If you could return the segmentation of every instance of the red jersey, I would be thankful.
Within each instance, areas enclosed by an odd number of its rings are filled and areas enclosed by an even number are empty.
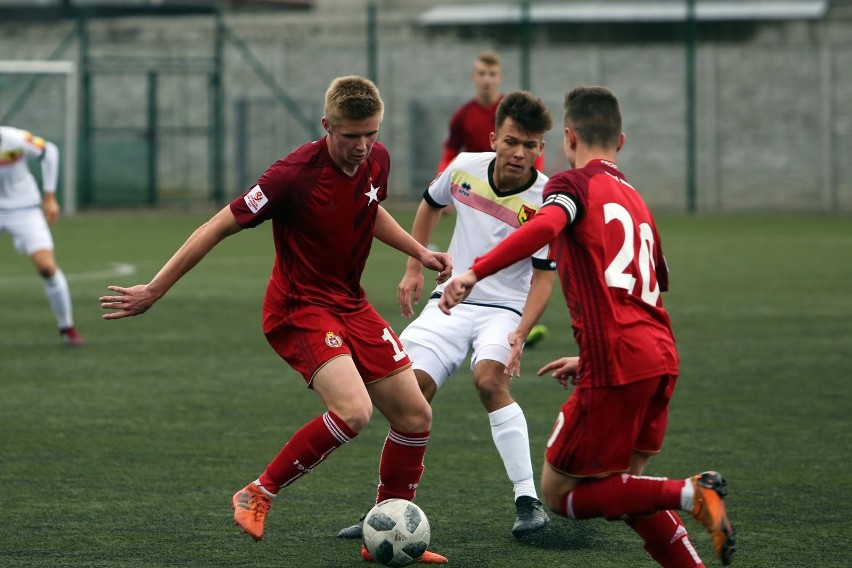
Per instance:
[[[678,375],[678,358],[668,314],[662,306],[661,291],[668,289],[668,275],[659,235],[652,215],[641,196],[611,162],[594,160],[582,168],[565,171],[550,178],[545,188],[545,205],[554,204],[564,208],[571,222],[559,235],[556,248],[557,264],[564,295],[571,314],[575,338],[580,348],[580,375],[591,386],[617,385],[663,375]]]
[[[530,237],[547,240],[556,235],[553,244],[563,292],[572,318],[572,326],[580,351],[579,387],[598,387],[613,386],[664,375],[678,376],[678,357],[668,315],[663,307],[660,293],[668,288],[668,274],[658,232],[651,213],[639,194],[611,162],[594,160],[582,168],[565,171],[551,177],[544,189],[544,204],[537,215],[487,255],[477,260],[472,268],[482,278],[511,255],[520,254],[536,245]]]
[[[276,256],[264,303],[264,312],[282,315],[304,304],[321,305],[339,312],[359,308],[367,301],[360,280],[371,247],[379,203],[386,199],[390,159],[386,148],[380,143],[375,143],[369,156],[351,178],[332,161],[324,138],[304,145],[270,167],[253,187],[232,201],[230,207],[238,223],[245,228],[254,227],[267,220],[272,219]]]
[[[450,120],[449,129],[445,143],[445,148],[453,150],[457,154],[462,151],[471,152],[483,152],[492,151],[490,140],[490,133],[494,130],[496,111],[502,95],[493,104],[483,107],[476,99],[472,99],[457,109]]]

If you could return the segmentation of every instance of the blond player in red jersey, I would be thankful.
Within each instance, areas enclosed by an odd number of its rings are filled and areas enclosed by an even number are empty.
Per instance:
[[[540,487],[547,506],[560,515],[574,519],[602,518],[625,521],[644,541],[646,551],[661,565],[668,568],[704,567],[675,509],[688,511],[710,532],[716,554],[724,565],[731,563],[735,549],[735,534],[724,507],[727,483],[717,472],[704,472],[683,481],[641,476],[649,458],[660,451],[667,423],[668,407],[679,372],[679,361],[668,315],[662,305],[661,292],[668,288],[668,274],[657,229],[651,211],[616,166],[616,154],[625,142],[618,100],[604,87],[580,87],[569,92],[565,97],[564,150],[572,169],[552,176],[544,189],[544,204],[535,217],[446,285],[439,305],[445,313],[468,296],[477,281],[526,256],[549,242],[556,250],[558,269],[580,358],[563,358],[541,368],[540,375],[551,371],[559,383],[575,383],[574,391],[562,407],[547,446]]]
[[[444,148],[437,169],[439,175],[462,152],[491,152],[491,135],[494,130],[497,108],[503,97],[500,88],[503,76],[500,55],[492,50],[484,50],[478,54],[474,62],[470,78],[474,86],[475,96],[463,104],[455,110],[449,122],[448,130],[444,142]],[[540,153],[533,166],[544,173],[544,154]]]
[[[339,447],[356,437],[370,421],[374,405],[387,418],[390,428],[381,453],[376,503],[393,498],[413,500],[425,466],[423,462],[431,426],[431,408],[419,389],[409,358],[389,324],[373,309],[359,283],[374,237],[439,272],[437,282],[444,282],[452,270],[450,255],[429,250],[404,231],[380,204],[386,199],[390,159],[386,148],[377,140],[384,107],[375,84],[359,76],[335,78],[326,92],[323,125],[327,136],[301,147],[271,166],[255,184],[195,231],[148,284],[130,287],[108,286],[116,295],[100,297],[101,307],[110,311],[103,319],[115,319],[143,314],[224,238],[271,220],[276,255],[263,306],[263,329],[269,343],[318,395],[328,410],[296,430],[258,478],[233,495],[234,522],[257,541],[263,537],[267,512],[279,492],[310,472]],[[420,561],[434,563],[447,563],[447,558],[427,551]],[[372,559],[362,546],[361,556]]]

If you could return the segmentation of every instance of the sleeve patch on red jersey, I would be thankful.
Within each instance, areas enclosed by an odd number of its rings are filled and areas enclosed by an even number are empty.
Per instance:
[[[268,203],[268,199],[259,185],[255,185],[252,189],[245,194],[244,199],[247,206],[253,213],[257,213],[262,207]]]

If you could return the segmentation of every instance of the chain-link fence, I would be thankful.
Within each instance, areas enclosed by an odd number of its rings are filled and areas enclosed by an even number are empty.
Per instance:
[[[88,205],[195,203],[217,199],[211,187],[219,183],[218,199],[227,199],[247,188],[274,160],[318,135],[324,91],[335,76],[374,73],[387,107],[380,137],[392,152],[391,198],[415,202],[434,175],[448,121],[454,108],[474,93],[469,77],[472,61],[481,48],[497,48],[503,59],[503,91],[519,88],[525,79],[551,109],[557,126],[546,136],[546,171],[550,173],[567,167],[562,151],[561,108],[564,91],[581,84],[606,84],[621,98],[628,141],[619,158],[620,167],[654,207],[673,210],[686,209],[687,97],[685,48],[679,34],[623,33],[608,31],[600,42],[589,29],[574,37],[571,26],[535,26],[528,57],[512,29],[454,28],[436,32],[419,28],[412,14],[382,2],[371,38],[364,3],[335,3],[337,13],[229,14],[220,20],[215,17],[153,18],[115,18],[89,21],[85,39],[90,71],[88,173]],[[696,51],[696,204],[699,211],[787,210],[849,212],[852,208],[852,166],[846,156],[852,135],[852,45],[841,32],[822,38],[818,21],[761,35],[759,25],[727,35],[721,31],[699,41]],[[0,47],[12,41],[21,58],[45,58],[44,36],[61,37],[48,23],[19,26],[11,36],[1,23]],[[115,200],[117,189],[134,184],[127,200]],[[78,58],[81,47],[72,47],[59,57]],[[221,91],[211,89],[221,69]]]

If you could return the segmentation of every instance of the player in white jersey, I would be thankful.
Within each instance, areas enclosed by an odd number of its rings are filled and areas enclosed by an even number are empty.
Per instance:
[[[511,532],[519,538],[545,527],[550,522],[535,491],[527,425],[522,409],[510,396],[510,382],[519,365],[520,349],[529,332],[544,311],[552,291],[556,267],[545,247],[533,256],[507,268],[495,275],[487,288],[479,288],[447,318],[437,306],[444,284],[437,287],[420,315],[400,333],[400,339],[412,362],[421,390],[430,402],[441,385],[460,367],[472,348],[471,366],[475,385],[488,414],[494,441],[514,488],[517,516]],[[416,214],[412,234],[420,243],[428,243],[446,205],[456,206],[455,226],[449,249],[456,270],[464,271],[479,257],[533,217],[542,203],[542,193],[547,177],[532,166],[544,147],[543,135],[552,126],[552,119],[542,101],[528,92],[516,91],[504,96],[496,112],[496,131],[491,134],[492,152],[462,153],[430,184]],[[419,301],[424,281],[422,270],[410,261],[398,288],[398,301],[405,317],[413,316],[412,303]],[[342,538],[358,538],[362,534],[360,523],[339,532]]]
[[[0,233],[9,232],[17,251],[30,257],[43,281],[47,299],[56,317],[60,335],[67,345],[80,346],[85,342],[74,326],[69,288],[65,275],[57,265],[53,251],[54,245],[49,226],[59,218],[59,208],[55,195],[58,177],[59,153],[55,145],[24,130],[7,126],[0,126]],[[40,160],[42,173],[43,199],[37,183],[28,166],[28,160]]]

